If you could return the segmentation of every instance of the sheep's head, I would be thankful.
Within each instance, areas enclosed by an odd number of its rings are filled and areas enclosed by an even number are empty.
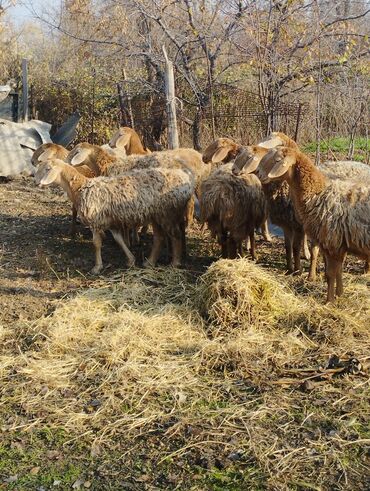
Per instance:
[[[42,187],[54,184],[56,185],[60,184],[61,180],[61,171],[64,165],[67,165],[62,160],[56,159],[51,160],[47,160],[46,162],[41,163],[38,167],[35,177],[36,184]]]
[[[267,149],[264,149],[257,146],[248,146],[242,148],[242,149],[237,156],[233,165],[232,169],[233,175],[239,175],[243,171],[246,173],[250,173],[254,172],[257,168],[261,160],[267,152]]]
[[[80,166],[88,164],[88,162],[95,149],[95,146],[88,143],[84,142],[77,145],[70,151],[68,155],[67,160],[72,166]]]
[[[281,132],[272,132],[270,136],[258,143],[258,146],[262,148],[269,149],[275,148],[278,146],[289,146],[287,147],[298,149],[298,145],[290,137],[285,134]]]
[[[132,135],[132,129],[128,127],[120,127],[114,134],[109,142],[109,146],[113,148],[121,148],[126,150],[128,148],[125,148],[129,145]]]
[[[40,145],[35,151],[32,157],[31,161],[34,166],[38,166],[41,163],[53,158],[58,158],[62,159],[67,158],[68,152],[63,146],[53,143],[47,143]]]
[[[242,147],[232,140],[228,138],[218,138],[209,145],[204,152],[202,159],[204,163],[218,163],[222,162],[227,163],[234,159]]]
[[[282,181],[287,179],[291,176],[292,168],[296,161],[296,150],[286,147],[278,147],[278,148],[269,150],[262,159],[258,167],[258,176],[263,184],[273,181]]]

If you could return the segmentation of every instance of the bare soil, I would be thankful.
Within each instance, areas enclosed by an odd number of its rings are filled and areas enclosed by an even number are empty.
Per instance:
[[[8,325],[24,320],[32,321],[52,311],[53,301],[72,294],[81,288],[90,287],[99,282],[99,279],[91,275],[90,271],[94,264],[94,253],[90,230],[79,224],[76,238],[71,237],[71,207],[68,198],[57,188],[39,189],[32,178],[19,177],[0,183],[0,323]],[[204,271],[208,265],[219,257],[219,249],[215,241],[211,239],[207,230],[202,230],[196,222],[188,233],[188,257],[185,268],[197,275]],[[103,260],[105,267],[102,275],[125,271],[126,266],[124,257],[108,231],[103,244]],[[273,244],[266,244],[260,237],[257,242],[260,263],[284,269],[283,245],[281,239],[275,238]],[[137,265],[141,265],[150,248],[151,238],[150,233],[143,240],[142,247],[134,249]],[[168,258],[165,253],[160,259],[160,264],[168,264]]]

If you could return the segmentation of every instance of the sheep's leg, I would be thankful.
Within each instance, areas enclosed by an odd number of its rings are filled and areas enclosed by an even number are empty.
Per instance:
[[[131,267],[135,266],[135,258],[134,256],[126,244],[122,235],[121,231],[117,230],[112,230],[113,229],[110,230],[115,240],[119,246],[120,246],[127,258],[127,262],[129,267]]]
[[[173,236],[172,238],[171,236],[172,248],[172,260],[171,265],[174,267],[179,267],[181,266],[181,262],[183,255],[183,245],[185,240],[185,236],[177,237]]]
[[[194,215],[195,203],[195,199],[193,195],[189,200],[186,206],[185,213],[185,220],[186,226],[190,227],[193,223]]]
[[[73,204],[72,207],[72,217],[71,234],[72,238],[75,238],[76,234],[77,216],[77,210]]]
[[[186,233],[186,226],[185,222],[182,222],[180,226],[181,228],[181,250],[182,260],[184,260],[185,261],[187,257],[187,252]],[[173,262],[174,254],[172,257],[172,264]],[[172,241],[172,243],[172,249],[174,246]]]
[[[153,222],[152,224],[153,230],[153,243],[150,255],[148,259],[143,263],[144,267],[154,267],[156,264],[160,254],[163,241],[165,237],[163,232],[160,226]]]
[[[130,229],[129,229],[126,227],[122,227],[122,233],[124,242],[130,247],[131,246],[130,233]]]
[[[297,232],[293,232],[293,248],[294,268],[294,272],[301,274],[302,273],[301,260],[300,256],[301,254],[302,245],[304,238],[302,233]]]
[[[264,240],[268,242],[272,242],[272,238],[269,231],[268,224],[268,220],[266,219],[261,226],[261,230]]]
[[[337,266],[336,275],[336,296],[338,296],[338,297],[343,295],[343,280],[342,276],[343,266],[343,262],[339,262]]]
[[[326,274],[326,278],[328,287],[326,303],[334,301],[335,297],[335,286],[337,282],[337,286],[336,291],[338,296],[342,294],[343,290],[342,277],[342,266],[344,258],[344,254],[337,257],[333,257],[325,253]]]
[[[243,257],[243,243],[241,240],[237,242],[237,254],[241,257]]]
[[[229,236],[227,243],[228,247],[228,258],[231,259],[235,259],[237,255],[237,246],[236,242],[233,237]]]
[[[103,268],[102,258],[101,254],[102,240],[102,236],[101,232],[97,231],[93,231],[93,242],[95,249],[95,265],[94,267],[91,271],[92,274],[96,275],[100,273]]]
[[[249,235],[246,239],[245,244],[246,250],[249,251],[250,249],[250,240]]]
[[[223,232],[222,232],[219,237],[219,242],[221,246],[222,258],[228,258],[228,242],[227,233]]]
[[[366,258],[364,269],[364,273],[367,274],[369,273],[370,269],[370,264],[369,266],[370,261],[369,257],[367,260]]]
[[[250,234],[249,236],[250,240],[251,247],[250,250],[252,258],[255,262],[258,258],[258,257],[256,253],[255,240],[255,236],[254,229]]]
[[[284,239],[286,255],[287,266],[287,270],[288,274],[292,274],[294,270],[293,267],[292,255],[293,253],[292,247],[293,239],[293,233],[290,229],[286,228],[284,230]]]
[[[304,259],[309,260],[310,260],[311,254],[308,242],[308,240],[307,236],[304,232],[303,237],[303,255]]]
[[[311,281],[316,281],[317,269],[317,263],[319,252],[319,247],[317,243],[313,242],[312,241],[311,250],[311,258],[310,263],[309,274],[308,279]]]

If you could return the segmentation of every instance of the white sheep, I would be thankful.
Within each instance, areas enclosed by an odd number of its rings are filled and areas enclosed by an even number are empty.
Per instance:
[[[182,233],[185,208],[194,191],[194,183],[190,173],[180,169],[165,169],[161,168],[131,171],[118,178],[97,177],[92,179],[88,179],[71,166],[60,160],[49,160],[40,166],[36,174],[36,182],[43,186],[58,184],[64,189],[76,208],[81,221],[92,229],[96,261],[92,273],[97,274],[102,270],[103,266],[101,255],[101,249],[103,232],[109,229],[127,257],[129,266],[135,265],[135,259],[124,240],[121,231],[123,227],[133,228],[149,221],[153,224],[153,246],[150,255],[145,264],[155,266],[159,256],[163,240],[165,234],[171,238],[172,246],[172,266],[180,266],[182,254]]]
[[[260,181],[256,176],[242,173],[238,176],[232,175],[232,163],[221,166],[202,182],[200,199],[201,221],[207,223],[212,235],[216,236],[221,246],[223,257],[235,258],[237,253],[241,253],[241,242],[248,237],[250,239],[251,253],[253,260],[257,258],[255,251],[255,240],[254,231],[265,222],[267,214],[267,207],[266,202]]]
[[[340,179],[330,179],[321,172],[305,154],[292,148],[281,147],[269,151],[259,164],[261,168],[267,166],[271,169],[263,180],[265,182],[286,180],[289,184],[294,208],[300,219],[308,236],[318,243],[325,256],[326,277],[328,286],[327,302],[334,301],[335,295],[340,296],[343,292],[342,271],[343,263],[347,253],[351,253],[368,261],[370,257],[370,184]]]

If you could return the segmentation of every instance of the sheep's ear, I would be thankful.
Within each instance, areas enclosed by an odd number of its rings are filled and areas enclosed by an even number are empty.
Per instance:
[[[247,173],[251,173],[255,171],[257,168],[261,159],[256,156],[252,156],[249,151],[245,150],[241,151],[235,159],[234,166],[240,170],[242,170]]]
[[[60,169],[56,167],[52,167],[41,179],[39,184],[41,185],[39,186],[46,186],[51,184],[58,178],[60,171]]]
[[[270,149],[284,144],[283,140],[279,137],[277,136],[273,136],[269,138],[268,139],[258,143],[258,146],[262,148]]]
[[[271,170],[268,175],[268,178],[276,178],[281,176],[285,174],[288,170],[296,161],[295,157],[293,156],[288,156],[284,158],[279,158]]]
[[[52,148],[47,148],[45,151],[40,154],[38,158],[38,162],[43,162],[47,161],[47,160],[52,158],[54,154],[54,152]]]
[[[227,156],[229,152],[232,148],[231,146],[223,146],[225,147],[218,148],[212,157],[212,163],[218,163],[224,160]]]
[[[80,148],[76,154],[73,157],[71,161],[71,165],[75,166],[82,165],[89,156],[90,154],[90,150],[86,148]]]
[[[119,136],[115,143],[115,146],[118,148],[125,148],[128,144],[130,141],[131,135],[128,133],[124,133],[123,135]]]

